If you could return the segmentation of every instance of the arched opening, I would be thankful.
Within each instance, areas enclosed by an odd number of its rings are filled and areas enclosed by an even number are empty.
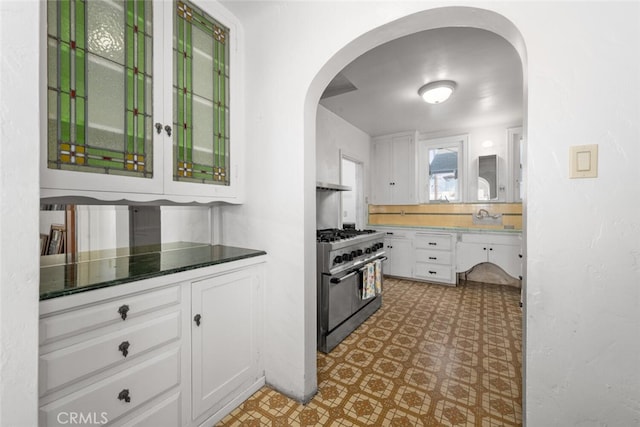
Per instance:
[[[310,85],[305,102],[304,122],[305,142],[305,151],[315,153],[316,145],[316,113],[321,95],[331,80],[347,65],[356,58],[374,48],[388,42],[417,32],[448,27],[463,27],[485,30],[497,34],[509,42],[517,52],[522,63],[523,77],[523,110],[522,131],[526,141],[527,117],[527,61],[524,41],[520,33],[512,23],[502,16],[492,11],[466,7],[446,7],[420,12],[404,17],[366,33],[345,46],[330,59],[317,74]],[[311,248],[313,240],[307,235],[304,246],[308,245],[306,253],[316,253]],[[306,156],[305,161],[305,168],[316,168]],[[307,348],[307,357],[315,356],[315,349]],[[523,222],[523,241],[526,242],[526,223]],[[305,189],[313,188],[313,182],[305,182]],[[315,320],[306,315],[305,322],[315,323]],[[523,162],[526,166],[526,147],[522,154]],[[307,173],[306,179],[311,180],[316,175]],[[526,212],[526,201],[523,197],[523,213]],[[311,222],[312,218],[305,218],[305,224]],[[311,273],[305,270],[305,275],[308,279]],[[316,302],[306,301],[307,307]],[[307,367],[316,365],[310,362]],[[524,244],[525,256],[526,258],[526,244]],[[314,374],[307,371],[307,376]],[[305,227],[308,232],[311,227]],[[523,279],[523,289],[526,284]],[[307,326],[307,332],[312,329]],[[305,264],[309,265],[308,259]]]

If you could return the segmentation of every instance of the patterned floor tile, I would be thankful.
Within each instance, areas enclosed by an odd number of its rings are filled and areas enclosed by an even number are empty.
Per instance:
[[[318,352],[318,393],[308,405],[303,405],[267,387],[262,388],[220,422],[219,426],[273,427],[288,426],[332,426],[339,427],[372,426],[410,427],[423,426],[466,426],[497,427],[522,425],[522,368],[521,364],[522,316],[519,306],[520,290],[513,287],[462,281],[457,287],[452,287],[386,278],[383,307],[327,355]]]

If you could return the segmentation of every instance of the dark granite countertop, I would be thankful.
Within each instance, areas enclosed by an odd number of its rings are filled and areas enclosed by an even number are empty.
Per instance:
[[[40,300],[44,300],[77,293],[185,271],[267,254],[264,251],[220,245],[209,245],[185,242],[177,242],[169,244],[148,246],[143,248],[125,248],[110,250],[84,252],[77,254],[75,261],[64,255],[41,256],[40,281]]]

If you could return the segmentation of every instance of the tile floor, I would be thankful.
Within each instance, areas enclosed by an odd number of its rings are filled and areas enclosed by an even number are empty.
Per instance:
[[[522,333],[519,289],[509,286],[467,282],[452,287],[386,278],[383,307],[328,355],[318,353],[318,394],[306,405],[302,405],[267,387],[260,390],[220,422],[220,426],[477,426],[489,427],[521,425],[521,349]]]

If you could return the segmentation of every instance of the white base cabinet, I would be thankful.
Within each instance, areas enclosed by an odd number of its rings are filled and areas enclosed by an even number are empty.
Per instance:
[[[456,272],[463,272],[467,271],[478,264],[488,262],[496,265],[514,278],[522,279],[521,235],[481,234],[465,233],[460,235],[457,245],[457,250],[458,254]]]
[[[261,360],[264,275],[263,271],[264,255],[243,260],[46,300],[40,303],[39,402],[39,426],[54,426],[76,424],[84,425],[141,426],[211,426],[221,419],[238,404],[264,384],[264,372]]]
[[[457,281],[454,269],[455,251],[455,241],[456,235],[451,233],[436,233],[416,232],[414,240],[414,254],[415,258],[414,277],[419,279],[449,284],[456,284]]]
[[[384,269],[385,274],[392,276],[403,277],[410,277],[413,264],[413,258],[412,254],[413,246],[411,238],[404,231],[388,231],[385,237],[384,242],[387,259]]]

